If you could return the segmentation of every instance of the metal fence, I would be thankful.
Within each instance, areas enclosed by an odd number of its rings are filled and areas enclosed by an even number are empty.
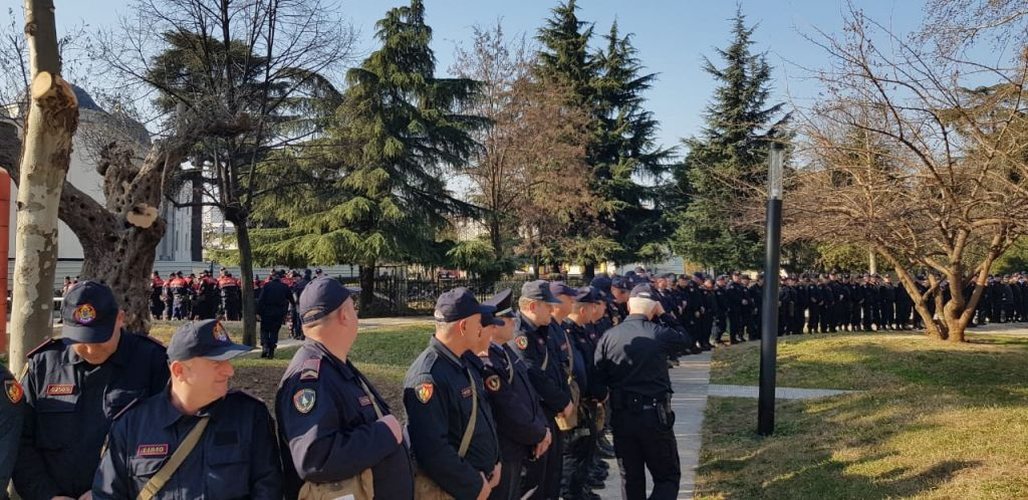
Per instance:
[[[508,288],[513,289],[513,301],[518,299],[522,285],[527,281],[532,281],[530,277],[517,277],[488,282],[476,279],[444,279],[428,280],[408,279],[402,276],[379,276],[375,280],[373,311],[366,312],[373,315],[428,315],[432,313],[438,296],[446,291],[459,287],[466,287],[481,301],[488,299],[498,291]],[[566,277],[562,280],[570,286],[582,286],[584,282],[581,277]],[[358,283],[356,278],[341,278],[344,283],[355,287]]]

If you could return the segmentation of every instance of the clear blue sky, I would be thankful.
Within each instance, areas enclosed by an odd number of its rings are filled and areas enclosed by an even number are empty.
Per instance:
[[[729,37],[730,20],[737,5],[734,0],[580,0],[580,19],[595,23],[595,33],[606,33],[616,18],[623,33],[632,32],[641,59],[648,71],[658,73],[658,79],[648,95],[649,106],[661,123],[660,141],[667,146],[678,144],[680,138],[697,133],[702,125],[701,113],[713,93],[714,81],[700,69],[703,55],[713,57],[713,47],[725,47]],[[797,100],[800,104],[817,95],[818,87],[806,69],[825,66],[827,59],[821,50],[803,38],[802,34],[815,35],[816,30],[840,33],[846,0],[745,0],[740,3],[749,22],[759,24],[754,36],[758,49],[768,51],[768,60],[774,67],[775,96],[779,100]],[[454,46],[469,43],[474,24],[491,25],[500,17],[508,34],[525,33],[533,36],[558,0],[425,0],[427,21],[434,29],[433,44],[440,72],[446,72],[453,60]],[[112,25],[130,2],[126,0],[55,0],[59,29],[84,23],[94,28]],[[900,33],[915,29],[922,20],[923,0],[854,0],[855,4],[876,20]],[[375,49],[374,24],[388,8],[407,3],[401,0],[341,0],[342,14],[361,34],[361,55]],[[22,0],[0,0],[0,11],[5,13],[9,7],[20,13]]]

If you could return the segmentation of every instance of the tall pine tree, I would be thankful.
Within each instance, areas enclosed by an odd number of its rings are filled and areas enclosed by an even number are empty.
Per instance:
[[[593,85],[597,96],[598,128],[591,151],[595,185],[600,196],[610,201],[613,211],[603,220],[621,246],[621,250],[608,257],[618,262],[638,261],[645,252],[644,246],[666,239],[670,231],[663,214],[658,184],[666,172],[673,150],[659,147],[655,139],[660,125],[651,112],[644,108],[645,100],[642,94],[651,87],[657,75],[650,73],[644,74],[635,48],[631,42],[631,34],[620,36],[616,20],[605,37],[607,48],[597,56],[598,73]],[[642,181],[649,181],[651,185],[642,185]]]
[[[651,112],[644,110],[642,93],[650,88],[656,75],[644,73],[629,36],[621,37],[615,22],[606,38],[606,49],[594,54],[589,52],[589,43],[593,33],[592,25],[578,19],[576,1],[568,0],[552,10],[552,16],[536,37],[543,44],[536,73],[541,81],[568,89],[572,97],[569,104],[581,107],[590,118],[590,139],[586,151],[586,161],[590,167],[589,187],[596,200],[595,212],[581,215],[575,222],[577,233],[570,248],[563,249],[564,256],[585,264],[585,275],[592,276],[595,263],[611,259],[623,262],[634,260],[645,242],[666,236],[654,189],[638,184],[645,177],[658,178],[671,152],[656,146],[654,138],[658,125]]]
[[[763,185],[766,179],[767,159],[771,143],[788,117],[782,113],[783,103],[766,105],[770,92],[771,69],[764,54],[751,52],[754,28],[747,26],[740,7],[733,20],[732,41],[726,49],[717,49],[717,53],[724,62],[724,67],[715,66],[709,59],[705,59],[704,70],[719,83],[712,101],[707,107],[704,115],[706,123],[700,136],[683,140],[688,150],[684,163],[675,169],[674,174],[680,196],[678,210],[673,219],[677,226],[672,239],[673,250],[690,260],[719,270],[756,268],[764,251],[760,235],[757,231],[735,227],[732,222],[738,205],[748,199],[745,185]]]
[[[377,24],[377,37],[383,45],[346,76],[349,84],[337,113],[338,122],[327,134],[333,147],[327,149],[322,162],[339,165],[324,187],[320,185],[297,201],[284,229],[276,229],[263,250],[263,254],[293,256],[299,251],[311,263],[360,263],[361,307],[369,306],[373,297],[375,266],[384,262],[419,262],[436,250],[433,242],[439,230],[447,225],[448,216],[469,212],[472,207],[456,200],[446,188],[446,167],[464,163],[477,145],[468,132],[487,124],[480,117],[464,115],[457,111],[478,94],[478,83],[468,79],[448,79],[435,77],[435,59],[429,45],[433,31],[424,21],[424,6],[421,0],[412,0],[410,6],[391,9]]]

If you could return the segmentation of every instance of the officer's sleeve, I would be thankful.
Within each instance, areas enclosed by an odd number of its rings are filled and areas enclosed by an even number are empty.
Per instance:
[[[23,416],[23,423],[17,461],[15,465],[12,477],[15,488],[20,496],[27,499],[50,499],[58,493],[55,481],[50,475],[40,453],[35,449],[36,435],[41,430],[36,428],[36,423],[34,406],[40,389],[32,381],[36,378],[27,376],[23,378],[22,384],[25,391],[25,400]],[[38,370],[36,361],[30,358],[28,374],[33,374]]]
[[[445,396],[428,373],[412,379],[412,383],[404,389],[404,403],[408,417],[408,428],[415,457],[420,468],[433,480],[448,493],[456,498],[477,498],[483,484],[481,473],[458,455],[458,451],[448,441],[448,426]],[[425,384],[432,384],[432,390],[427,392],[420,388]],[[485,421],[476,423],[483,426]],[[423,397],[417,396],[420,390]]]
[[[609,385],[610,375],[609,370],[614,363],[607,357],[608,343],[611,336],[604,336],[600,341],[597,346],[594,353],[594,363],[595,367],[592,378],[594,388],[605,396],[609,391]]]
[[[251,443],[250,477],[256,479],[255,483],[251,485],[249,498],[256,499],[272,499],[279,500],[283,498],[283,478],[277,441],[269,412],[265,406],[261,405],[256,407]]]
[[[91,493],[93,499],[98,500],[130,499],[135,497],[138,492],[131,491],[131,482],[125,450],[126,429],[122,420],[116,420],[112,426],[107,438],[106,448],[94,477]]]
[[[506,379],[501,377],[492,367],[483,367],[482,373],[488,395],[492,403],[493,413],[498,428],[509,430],[505,435],[517,443],[530,446],[538,443],[545,437],[546,429],[545,423],[538,417],[533,419],[532,405],[536,403],[527,400],[514,389]]]
[[[661,344],[667,353],[673,355],[679,354],[686,351],[692,347],[688,337],[675,330],[657,325],[657,329],[655,337]]]
[[[0,429],[4,429],[0,435],[0,496],[4,495],[3,490],[9,482],[17,456],[24,414],[24,397],[23,395],[13,402],[10,396],[6,397],[0,396]],[[0,370],[4,370],[1,365]],[[0,379],[5,379],[1,375]]]
[[[518,338],[513,339],[514,345],[512,349],[526,366],[530,380],[540,397],[543,406],[555,413],[561,412],[571,401],[570,394],[563,391],[557,382],[548,377],[542,366],[545,359],[531,346],[530,341],[527,337],[518,337],[526,339],[521,342],[527,346],[523,349],[517,344]],[[557,359],[550,359],[549,362],[557,362]]]
[[[283,420],[284,439],[288,444],[294,468],[301,479],[314,482],[326,482],[337,481],[355,476],[362,471],[379,463],[399,446],[387,424],[377,422],[350,429],[342,426],[348,420],[343,414],[344,409],[336,407],[330,394],[313,381],[303,382],[291,377],[279,392],[277,404]],[[305,413],[301,398],[296,395],[302,391],[313,391],[313,406]]]

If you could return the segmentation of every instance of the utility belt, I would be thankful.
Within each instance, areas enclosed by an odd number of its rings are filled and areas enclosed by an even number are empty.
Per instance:
[[[669,428],[674,424],[675,416],[671,406],[670,395],[658,398],[627,392],[612,395],[611,401],[615,410],[641,412],[655,411],[659,424]]]

